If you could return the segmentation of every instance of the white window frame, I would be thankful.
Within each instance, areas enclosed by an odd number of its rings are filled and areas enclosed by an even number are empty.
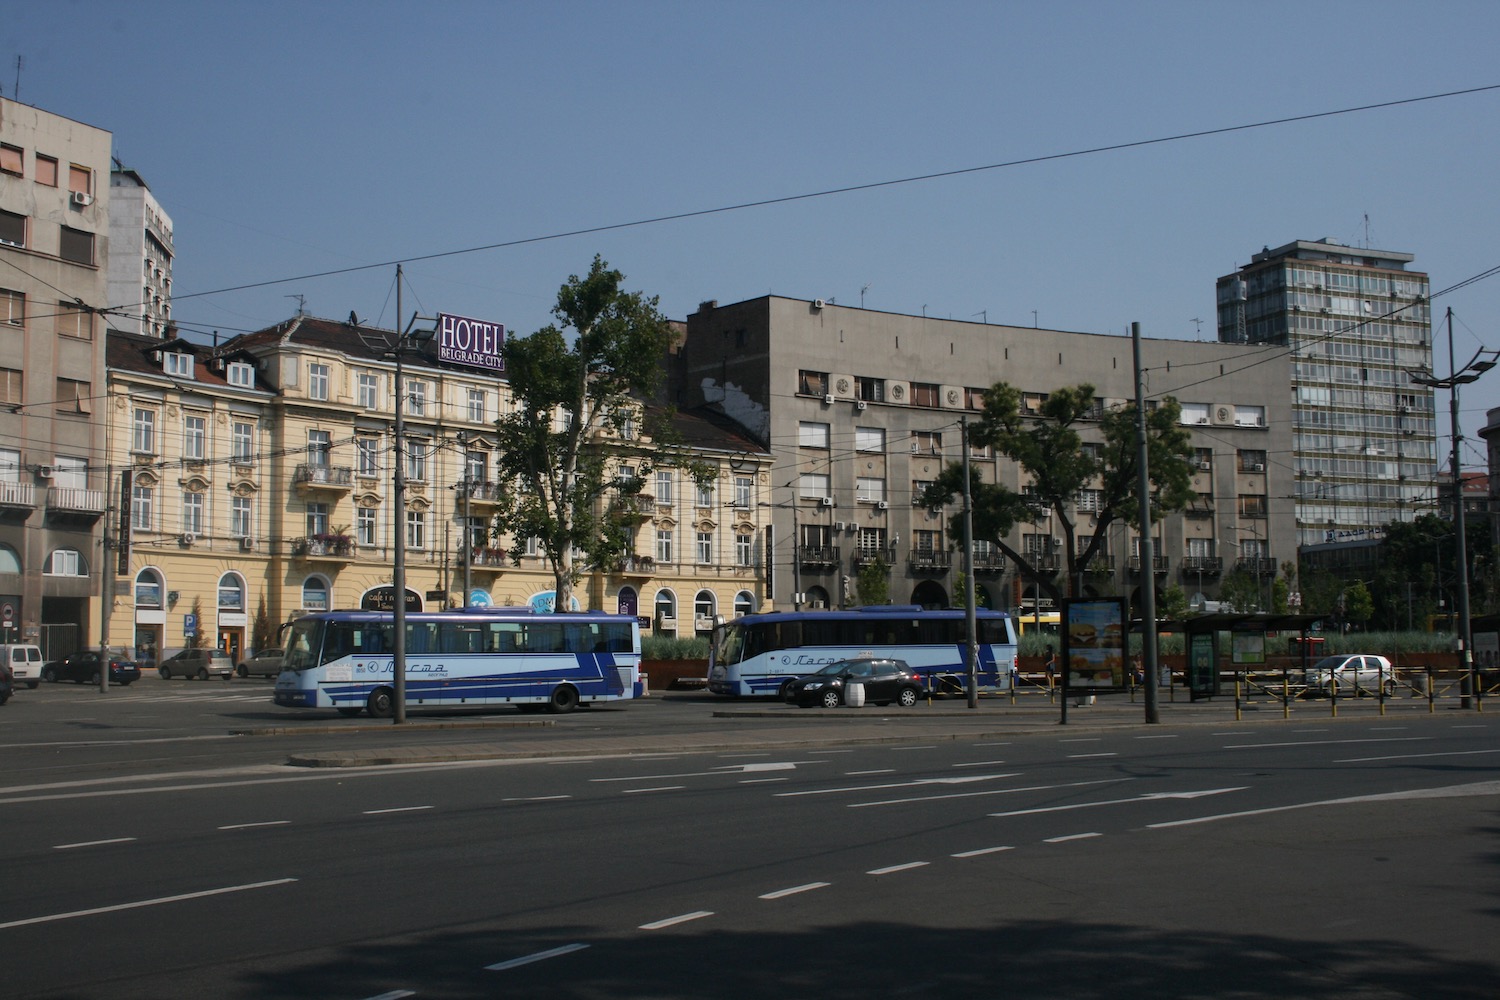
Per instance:
[[[310,399],[321,401],[328,401],[330,389],[330,369],[328,365],[314,362],[309,364],[308,395]]]
[[[830,446],[831,434],[830,424],[825,422],[809,421],[799,421],[798,430],[798,447],[805,448],[828,450]]]
[[[359,408],[367,410],[374,410],[378,408],[379,402],[379,377],[372,373],[360,373],[357,378],[357,404]]]

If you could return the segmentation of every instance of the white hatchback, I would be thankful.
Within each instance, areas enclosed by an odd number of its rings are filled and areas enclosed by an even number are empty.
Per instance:
[[[1395,695],[1397,685],[1393,667],[1387,657],[1367,654],[1339,654],[1323,658],[1306,670],[1305,678],[1306,689],[1311,693],[1333,694],[1375,694],[1382,691],[1387,697]]]

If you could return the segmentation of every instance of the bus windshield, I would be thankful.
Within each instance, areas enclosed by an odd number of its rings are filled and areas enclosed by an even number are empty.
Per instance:
[[[321,649],[324,623],[321,619],[305,619],[294,624],[288,636],[283,664],[283,669],[300,671],[319,665],[318,653]]]
[[[715,653],[715,662],[722,663],[731,663],[740,661],[743,651],[745,630],[743,626],[731,623],[722,627],[722,632]]]

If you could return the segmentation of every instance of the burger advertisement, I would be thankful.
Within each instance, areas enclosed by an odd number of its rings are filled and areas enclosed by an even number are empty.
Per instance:
[[[1105,599],[1068,599],[1063,602],[1062,615],[1063,652],[1065,659],[1065,688],[1107,689],[1124,687],[1127,656],[1126,615],[1125,601],[1121,598]]]

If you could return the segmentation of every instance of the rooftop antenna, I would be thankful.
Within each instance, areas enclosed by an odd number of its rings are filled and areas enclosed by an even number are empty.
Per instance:
[[[982,310],[971,315],[971,319],[973,315],[981,317],[983,323],[987,324],[987,310]]]
[[[1201,318],[1194,317],[1189,321],[1195,323],[1196,335],[1196,339],[1201,341],[1201,328],[1202,322]]]
[[[18,54],[16,58],[16,74],[15,85],[13,89],[12,99],[19,101],[19,84],[23,62],[23,57]]]
[[[297,317],[305,316],[305,295],[299,294],[284,295],[284,297],[296,299],[298,303]]]
[[[860,297],[861,309],[865,308],[864,307],[865,294],[870,286],[868,283],[863,285],[860,291]]]

